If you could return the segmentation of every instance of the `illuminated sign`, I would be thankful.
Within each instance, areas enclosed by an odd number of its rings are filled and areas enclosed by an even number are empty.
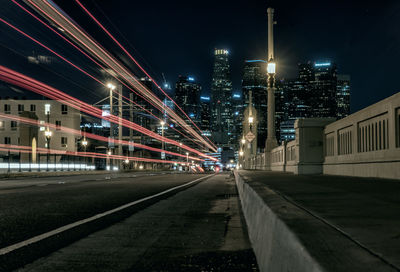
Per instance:
[[[201,100],[210,101],[210,97],[202,96],[200,98]]]
[[[233,97],[236,98],[240,98],[242,96],[239,94],[233,94]]]
[[[194,81],[194,77],[188,77],[189,82],[190,81]]]

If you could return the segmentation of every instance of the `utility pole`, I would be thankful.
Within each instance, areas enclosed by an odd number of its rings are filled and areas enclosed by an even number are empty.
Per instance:
[[[268,127],[266,144],[265,147],[265,151],[269,152],[277,146],[277,142],[275,130],[275,69],[276,65],[274,61],[274,50],[273,31],[274,19],[273,21],[274,9],[272,8],[267,8],[268,18],[268,64],[267,68],[268,76],[267,86],[268,100],[268,108],[267,123]]]

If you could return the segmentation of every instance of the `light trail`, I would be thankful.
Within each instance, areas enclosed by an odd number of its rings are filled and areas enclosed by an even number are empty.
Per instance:
[[[47,127],[51,128],[55,130],[60,130],[63,132],[78,136],[84,136],[91,139],[98,140],[104,142],[108,142],[109,138],[87,132],[82,133],[82,131],[62,126],[58,126],[54,124],[48,123],[47,122],[41,123],[37,120],[27,118],[13,115],[0,113],[0,118],[8,119],[11,120],[40,127]],[[137,143],[133,143],[128,141],[123,140],[113,139],[114,144],[119,144],[127,146],[132,146],[136,148],[140,148],[160,153],[163,152],[175,156],[186,158],[188,156],[177,153],[152,147]],[[205,161],[196,157],[189,156],[188,158],[192,160],[201,161]]]
[[[132,161],[147,162],[151,162],[171,164],[182,164],[182,162],[176,161],[172,161],[157,159],[153,159],[137,157],[126,156],[114,155],[110,155],[101,153],[89,152],[85,152],[69,151],[52,149],[42,148],[37,148],[37,153],[41,154],[58,155],[65,155],[81,157],[99,158],[106,159],[127,160]],[[32,153],[32,148],[28,146],[10,145],[4,144],[0,144],[0,151],[7,152],[11,152]]]
[[[152,81],[161,92],[176,105],[176,106],[200,132],[201,133],[202,131],[183,110],[156,82],[146,71],[136,60],[122,45],[95,17],[79,0],[75,0],[75,1],[89,16],[113,41],[117,44],[134,63],[140,68],[142,72],[144,72],[146,76],[152,80]],[[213,145],[216,149],[216,146],[211,142],[209,138],[205,136],[205,137],[211,145]]]
[[[0,65],[0,78],[4,81],[38,93],[44,96],[70,106],[88,114],[111,122],[117,124],[121,124],[124,126],[135,130],[153,138],[182,148],[203,157],[209,158],[215,161],[216,159],[187,146],[173,140],[161,136],[147,129],[140,126],[133,122],[121,118],[114,115],[102,116],[102,111],[99,109],[79,100],[45,84]]]
[[[133,75],[95,41],[85,33],[77,26],[57,10],[53,5],[46,1],[38,1],[24,0],[32,7],[46,18],[64,30],[70,38],[73,37],[75,42],[77,42],[81,47],[86,48],[89,52],[108,66],[112,70],[127,81],[132,86],[147,98],[151,100],[156,104],[158,108],[164,111],[184,129],[205,144],[209,149],[216,151],[216,149],[211,145],[201,136],[190,127],[186,125],[186,122],[167,106],[156,96],[142,85]],[[53,15],[57,17],[60,21],[51,16]]]
[[[0,18],[0,22],[1,21],[24,36],[30,39],[69,64],[94,80],[105,87],[107,87],[105,83],[101,82],[101,81],[68,60],[60,54],[51,49],[40,42],[34,38],[13,25],[3,19]],[[52,28],[51,27],[14,0],[11,0],[16,4],[22,9],[32,16],[51,30],[70,44],[91,60],[101,68],[104,69],[106,68],[103,66],[88,55],[82,50]],[[152,116],[160,121],[163,121],[151,112],[134,101],[126,97],[121,94],[122,97],[128,101],[134,104]],[[137,95],[142,98],[148,102],[156,108],[158,107],[150,101],[146,99],[124,83],[119,79],[113,75],[113,77]],[[172,126],[171,128],[189,140],[202,147],[200,144],[182,133]],[[118,91],[112,90],[115,94],[119,95]]]
[[[0,17],[0,21],[7,25],[21,34],[26,37],[30,39],[41,46],[46,49],[77,69],[96,81],[97,82],[105,87],[107,87],[105,83],[102,82],[78,66],[74,64],[58,53],[43,44],[37,40],[13,25],[1,18]],[[162,120],[135,102],[122,95],[122,97],[135,104],[153,116],[160,121]],[[181,133],[181,134],[195,143],[199,144],[194,141]],[[117,91],[112,90],[115,94],[119,95]],[[176,131],[180,133],[179,131],[174,128]]]

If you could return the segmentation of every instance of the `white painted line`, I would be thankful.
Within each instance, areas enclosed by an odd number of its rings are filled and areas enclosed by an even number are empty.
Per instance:
[[[207,178],[213,175],[207,175],[207,176],[199,178],[195,180],[189,182],[166,190],[161,192],[129,203],[108,211],[96,215],[64,226],[45,233],[15,244],[0,249],[0,255],[4,255],[22,247],[35,243],[52,236],[63,232],[86,223],[93,221],[106,216],[143,202],[170,192],[192,184],[198,181]]]

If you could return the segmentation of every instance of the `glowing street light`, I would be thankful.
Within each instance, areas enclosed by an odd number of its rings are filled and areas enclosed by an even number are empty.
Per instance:
[[[244,154],[245,153],[241,150],[239,153],[240,156],[243,156]]]
[[[267,73],[270,74],[275,74],[276,72],[276,63],[271,59],[273,58],[271,58],[267,65]]]
[[[111,83],[107,83],[107,86],[111,91],[115,89],[117,87],[115,85]]]
[[[246,140],[243,138],[242,137],[241,143],[244,144],[246,143]]]
[[[248,119],[249,123],[252,124],[254,120],[254,119],[251,115]]]
[[[162,120],[160,123],[162,132],[162,137],[164,137],[164,129],[165,121]],[[162,149],[164,152],[164,147],[165,143],[163,139],[162,141]],[[165,159],[165,154],[166,153],[162,152],[162,159]]]

